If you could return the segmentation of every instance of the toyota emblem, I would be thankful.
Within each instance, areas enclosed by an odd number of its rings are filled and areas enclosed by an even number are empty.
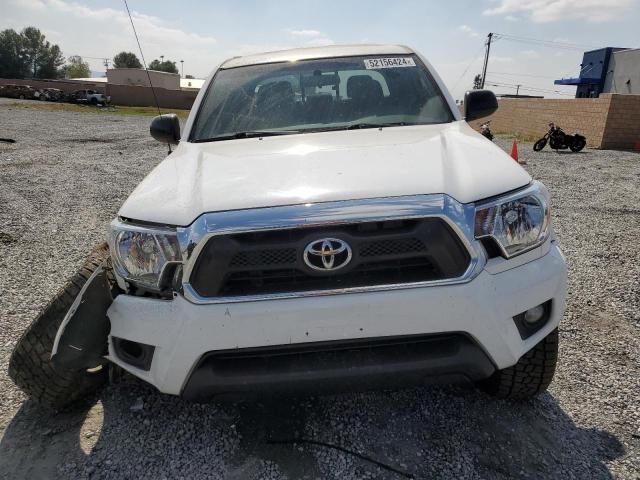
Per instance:
[[[352,258],[352,250],[348,243],[342,240],[335,238],[322,238],[324,239],[315,240],[311,242],[306,246],[303,254],[303,258],[306,265],[315,271],[330,272],[338,270],[349,264]]]

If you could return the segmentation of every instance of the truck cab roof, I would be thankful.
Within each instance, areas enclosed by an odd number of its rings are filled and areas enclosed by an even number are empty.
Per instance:
[[[384,44],[351,44],[349,45],[334,45],[318,47],[300,48],[268,52],[254,54],[243,56],[233,57],[223,62],[220,68],[225,69],[261,64],[296,61],[304,60],[339,57],[374,55],[412,54],[415,53],[411,48],[402,45]]]

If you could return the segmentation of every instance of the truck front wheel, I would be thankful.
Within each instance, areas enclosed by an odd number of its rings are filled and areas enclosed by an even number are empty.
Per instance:
[[[15,383],[20,388],[30,397],[40,403],[57,410],[66,406],[78,399],[91,393],[104,383],[107,377],[105,368],[99,365],[90,370],[68,370],[54,367],[51,361],[51,354],[57,332],[61,323],[83,286],[94,272],[109,256],[109,250],[107,244],[101,244],[91,253],[83,265],[41,312],[18,341],[9,362],[9,375]]]
[[[497,371],[490,377],[479,384],[479,388],[496,397],[505,399],[524,400],[535,396],[545,391],[553,379],[557,362],[559,341],[557,328],[556,328],[524,355],[514,366]]]

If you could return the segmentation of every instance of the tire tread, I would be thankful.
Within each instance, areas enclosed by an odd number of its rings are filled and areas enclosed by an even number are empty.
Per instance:
[[[41,311],[36,318],[19,339],[9,361],[8,373],[16,385],[30,397],[40,403],[55,409],[60,409],[77,400],[92,391],[104,381],[104,374],[88,374],[85,370],[75,371],[55,369],[50,360],[51,353],[58,329],[64,317],[82,288],[92,274],[109,255],[108,244],[104,243],[97,246],[91,253],[82,266]]]
[[[553,378],[557,364],[559,339],[558,334],[558,329],[556,328],[524,355],[520,359],[514,366],[494,372],[492,376],[480,383],[480,387],[488,393],[499,398],[519,400],[528,399],[546,391]]]

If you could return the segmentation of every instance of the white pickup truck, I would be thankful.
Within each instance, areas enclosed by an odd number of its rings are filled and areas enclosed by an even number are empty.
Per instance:
[[[70,97],[71,100],[76,103],[81,103],[95,105],[106,105],[111,101],[111,97],[106,95],[102,93],[91,90],[81,89],[83,90],[77,90],[72,93]]]
[[[412,49],[393,45],[356,45],[289,50],[233,58],[222,63],[204,83],[182,132],[174,114],[156,117],[150,126],[153,138],[178,147],[137,186],[112,222],[108,245],[101,246],[19,340],[9,365],[12,378],[29,395],[56,408],[65,405],[103,381],[109,369],[122,368],[166,393],[194,399],[279,392],[363,389],[441,381],[470,381],[497,397],[523,399],[545,391],[554,374],[558,349],[558,327],[566,302],[566,266],[551,226],[549,193],[503,151],[470,128],[467,122],[491,114],[499,106],[491,91],[467,92],[464,118],[430,63]]]

